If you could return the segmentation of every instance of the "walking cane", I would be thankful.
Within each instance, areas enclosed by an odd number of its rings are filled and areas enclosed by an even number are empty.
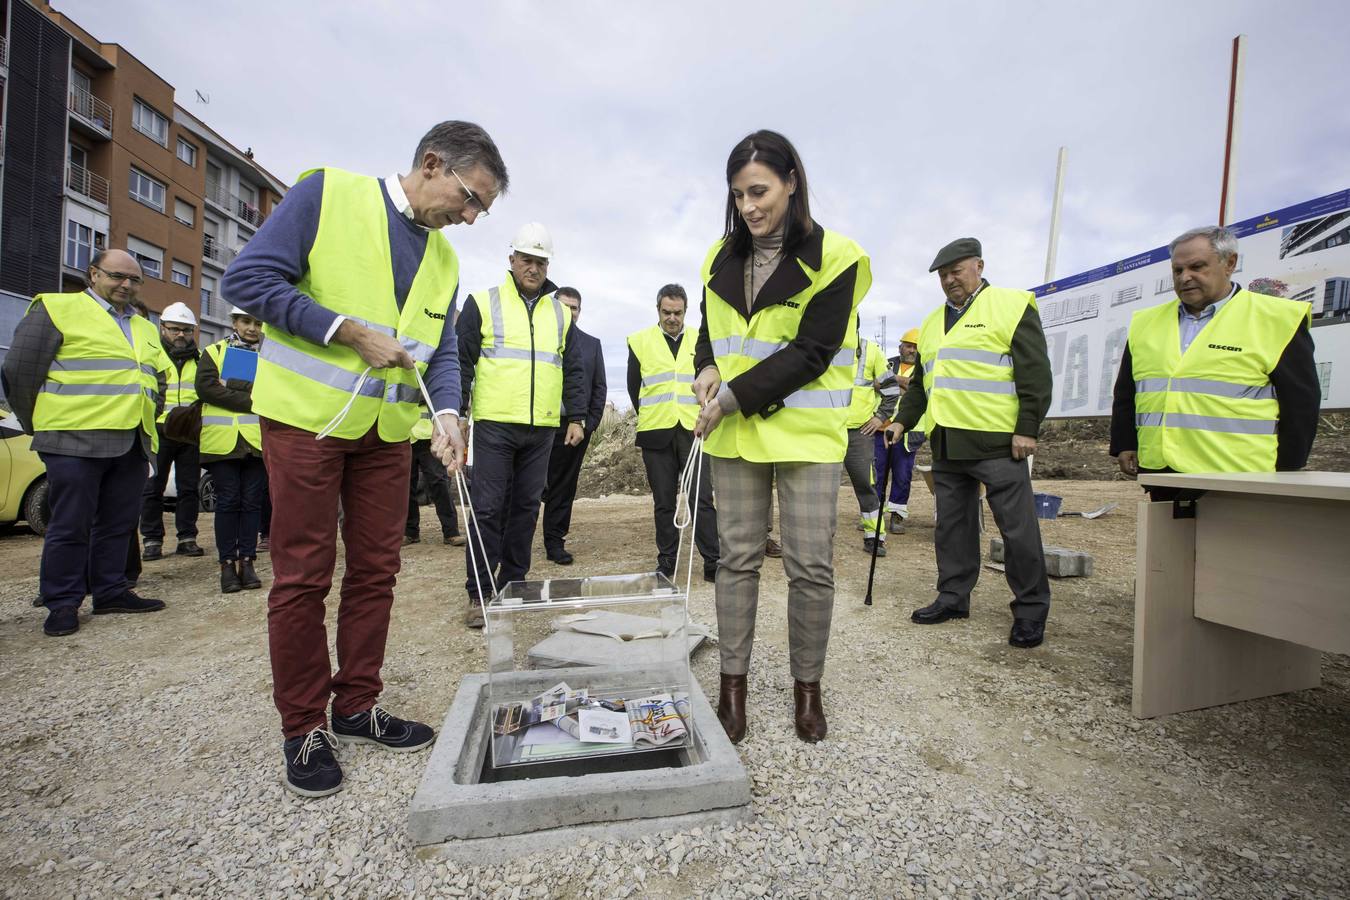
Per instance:
[[[884,498],[879,505],[877,512],[877,521],[874,532],[874,541],[871,556],[867,589],[864,604],[868,606],[873,605],[872,595],[878,548],[881,542],[881,533],[885,512]],[[885,498],[888,494],[889,472],[890,467],[889,462],[883,469],[880,497]]]

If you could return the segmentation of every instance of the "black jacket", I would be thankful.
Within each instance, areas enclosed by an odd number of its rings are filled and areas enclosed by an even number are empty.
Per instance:
[[[1279,407],[1276,471],[1292,471],[1305,467],[1315,437],[1319,416],[1321,388],[1314,359],[1314,342],[1306,322],[1296,332],[1284,349],[1278,362],[1268,377],[1275,388]],[[1110,435],[1110,455],[1115,456],[1124,451],[1137,451],[1138,443],[1135,421],[1135,381],[1128,343],[1123,353],[1114,389]]]
[[[584,409],[584,426],[587,433],[592,433],[598,428],[604,413],[608,390],[601,343],[598,338],[580,330],[574,323],[570,331],[569,343],[575,343],[582,363],[582,379],[583,395],[588,399]],[[575,418],[564,402],[562,410],[562,428]]]
[[[782,399],[825,373],[853,324],[852,304],[857,275],[856,263],[813,296],[801,318],[796,336],[783,348],[727,383],[743,414],[768,417],[782,408]],[[822,265],[824,229],[817,224],[799,246],[783,259],[760,290],[750,314],[746,314],[744,282],[745,257],[733,255],[729,244],[724,245],[712,263],[709,286],[748,321],[752,313],[789,299],[810,287],[809,279],[796,260],[817,271]],[[700,304],[701,320],[695,352],[695,372],[716,363],[708,333],[706,287]]]
[[[471,294],[466,300],[455,323],[461,376],[461,416],[470,414],[473,381],[477,363],[481,354],[482,332],[482,313],[478,306],[476,295]],[[582,383],[583,363],[578,342],[570,337],[576,331],[574,326],[569,330],[563,354],[563,389],[560,409],[587,410],[588,398]],[[539,291],[540,301],[547,294],[554,293],[558,287],[546,279]],[[569,415],[566,421],[584,423],[586,416],[583,412]]]
[[[934,426],[927,436],[934,459],[978,459],[1001,458],[1009,455],[1013,434],[1036,438],[1050,405],[1053,388],[1053,377],[1045,338],[1037,310],[1029,305],[1013,334],[1010,346],[1019,410],[1014,432],[991,432]],[[913,429],[926,410],[927,398],[924,386],[924,360],[917,358],[908,389],[901,399],[895,418],[907,431]],[[950,330],[970,308],[969,303],[959,314],[944,302],[944,331]]]

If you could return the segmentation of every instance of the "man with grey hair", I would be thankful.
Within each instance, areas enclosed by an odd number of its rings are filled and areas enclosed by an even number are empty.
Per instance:
[[[1310,330],[1311,304],[1249,292],[1231,279],[1238,262],[1237,236],[1225,227],[1201,227],[1185,232],[1169,244],[1176,300],[1134,313],[1114,390],[1110,450],[1125,475],[1135,476],[1141,471],[1227,472],[1296,470],[1305,466],[1317,426],[1321,393]],[[1151,498],[1158,501],[1174,499],[1175,491],[1151,487]]]
[[[435,126],[420,140],[408,174],[378,179],[330,168],[307,171],[226,272],[221,291],[232,303],[267,324],[252,395],[253,413],[259,416],[272,502],[271,553],[274,581],[268,602],[268,627],[275,701],[282,718],[287,788],[303,796],[323,796],[341,789],[342,773],[333,754],[338,741],[368,743],[396,751],[415,751],[433,742],[432,728],[393,716],[378,705],[383,660],[406,512],[412,427],[418,420],[423,376],[438,427],[431,448],[451,473],[460,468],[465,447],[457,420],[460,403],[459,360],[453,326],[459,272],[458,259],[439,229],[477,221],[508,186],[507,170],[493,141],[480,126],[450,120]],[[324,624],[324,604],[334,574],[339,500],[346,557],[337,627],[338,672],[332,673]],[[326,710],[332,696],[332,730]]]

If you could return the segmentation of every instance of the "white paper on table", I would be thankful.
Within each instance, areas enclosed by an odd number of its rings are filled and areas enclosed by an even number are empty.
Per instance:
[[[629,744],[633,741],[627,712],[616,712],[603,709],[583,709],[578,712],[580,740],[587,742]]]
[[[576,743],[575,739],[552,723],[542,723],[530,727],[524,734],[520,742],[521,746],[567,743]]]

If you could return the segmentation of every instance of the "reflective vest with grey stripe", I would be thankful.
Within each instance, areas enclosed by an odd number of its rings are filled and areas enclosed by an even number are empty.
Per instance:
[[[197,399],[195,380],[198,364],[196,357],[185,359],[181,369],[166,354],[167,366],[161,370],[165,380],[165,395],[163,408],[157,420],[162,423],[173,408],[191,406]]]
[[[162,352],[158,331],[150,321],[136,314],[129,318],[130,342],[115,319],[90,294],[82,292],[61,294],[38,294],[29,308],[41,302],[63,339],[37,396],[32,420],[34,431],[132,430],[138,427],[150,436],[152,448],[157,449],[158,437],[155,426],[159,368]]]
[[[692,391],[696,334],[686,329],[681,336],[677,353],[672,355],[665,333],[659,326],[653,326],[628,336],[628,344],[639,364],[640,374],[636,430],[640,432],[669,429],[678,424],[691,432],[697,420],[698,405]]]
[[[1269,376],[1298,328],[1310,319],[1310,304],[1239,290],[1201,330],[1184,354],[1180,351],[1180,302],[1175,300],[1137,312],[1132,318],[1128,342],[1135,388],[1135,418],[1140,468],[1189,472],[1275,471],[1279,402]]]
[[[570,312],[551,294],[541,295],[531,311],[519,294],[509,273],[504,284],[473,295],[481,320],[481,348],[473,379],[472,413],[474,420],[556,427],[560,421],[563,385],[563,355],[571,320]]]
[[[1029,292],[986,285],[978,292],[963,315],[947,331],[945,322],[946,304],[941,305],[926,318],[920,330],[919,352],[924,368],[924,386],[927,397],[926,416],[933,425],[986,432],[1012,433],[1016,426],[1019,409],[1011,348],[1012,337],[1029,307],[1036,309],[1035,299]]]
[[[262,442],[259,416],[251,412],[236,412],[204,401],[202,408],[202,425],[199,443],[199,451],[206,456],[226,456],[234,452],[241,436],[248,445],[260,451]],[[222,373],[224,356],[229,342],[224,340],[208,346],[205,351],[215,363],[217,373]],[[251,352],[240,348],[235,348],[235,352]]]

